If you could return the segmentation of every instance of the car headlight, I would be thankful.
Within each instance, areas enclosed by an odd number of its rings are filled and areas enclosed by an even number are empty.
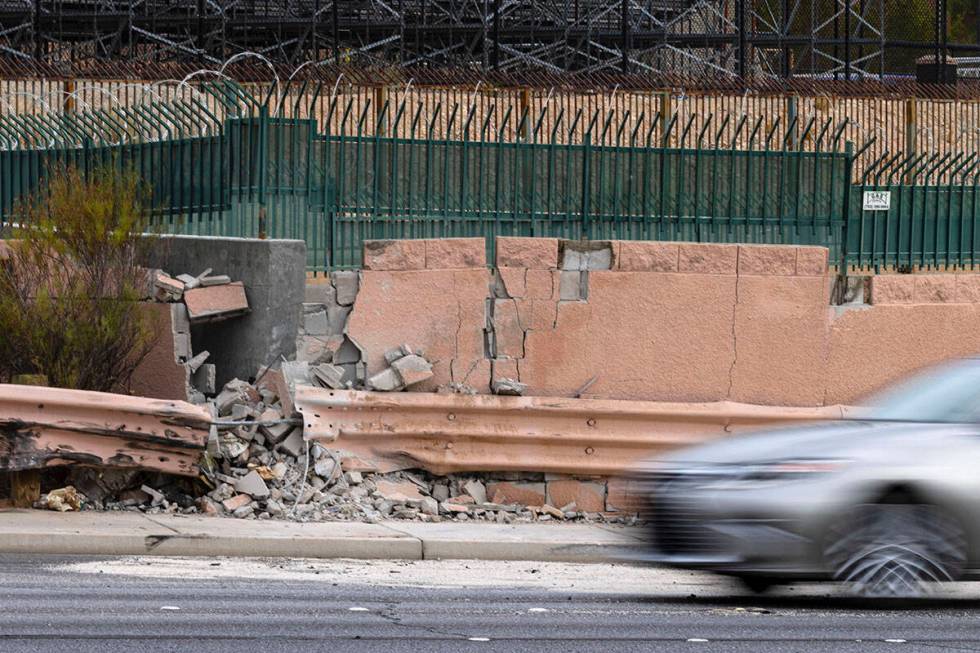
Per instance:
[[[787,459],[743,466],[733,470],[717,482],[711,485],[711,489],[747,489],[771,483],[784,482],[806,479],[839,471],[851,462],[843,459]]]

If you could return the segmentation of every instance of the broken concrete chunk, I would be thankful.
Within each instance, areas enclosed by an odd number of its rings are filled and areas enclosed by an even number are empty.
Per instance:
[[[333,285],[326,280],[321,282],[313,283],[308,282],[305,288],[305,296],[304,301],[307,303],[317,303],[325,306],[332,305],[337,303],[337,292]]]
[[[203,364],[194,372],[192,378],[194,387],[201,392],[207,395],[214,395],[216,388],[216,366],[213,364]]]
[[[254,498],[259,499],[265,498],[270,495],[270,491],[262,477],[257,471],[253,470],[236,482],[235,486],[236,492],[247,494]]]
[[[402,379],[398,372],[393,368],[388,368],[368,378],[367,385],[374,390],[384,392],[389,392],[401,390],[404,386]]]
[[[278,410],[274,408],[268,408],[259,416],[259,421],[264,422],[273,422],[269,424],[264,424],[260,426],[261,432],[273,443],[278,443],[293,429],[293,425],[282,421],[284,419],[282,413]]]
[[[244,287],[241,282],[235,282],[226,285],[196,288],[185,292],[184,299],[191,324],[222,320],[246,314],[250,311]]]
[[[184,273],[186,274],[179,274],[176,278],[184,284],[184,289],[189,290],[193,289],[199,286],[200,282],[198,278],[194,276]]]
[[[411,354],[403,357],[393,362],[391,366],[397,373],[400,378],[403,385],[407,387],[413,385],[430,378],[433,376],[432,365],[425,359],[415,354]]]
[[[439,511],[439,505],[437,500],[431,497],[423,497],[420,502],[420,508],[423,514],[432,515],[438,515]]]
[[[300,385],[309,386],[313,386],[312,373],[308,363],[301,361],[287,361],[282,363],[280,369],[285,383],[286,389],[290,396],[294,395],[296,386]]]
[[[252,497],[246,494],[239,494],[223,501],[222,504],[225,509],[230,512],[234,512],[241,508],[249,505],[252,501]]]
[[[233,379],[226,384],[221,392],[216,398],[214,402],[219,416],[225,416],[230,414],[233,405],[238,404],[258,403],[261,399],[259,393],[248,383],[239,379]]]
[[[468,496],[469,495],[478,504],[487,502],[487,495],[485,486],[481,481],[473,479],[464,484],[463,488]]]
[[[359,287],[359,273],[356,271],[349,270],[331,272],[331,282],[336,290],[336,300],[338,304],[345,306],[350,306],[354,304]]]
[[[208,351],[202,351],[187,361],[187,366],[192,373],[195,373],[206,361],[210,355]]]
[[[155,300],[162,302],[179,302],[181,299],[185,290],[184,283],[171,277],[162,271],[157,271],[154,276]]]
[[[492,385],[493,393],[498,395],[517,396],[523,396],[527,389],[527,385],[513,379],[505,377],[495,380]]]
[[[230,277],[226,275],[216,275],[214,276],[207,276],[200,278],[200,285],[204,287],[208,287],[221,285],[225,285],[231,283]]]
[[[385,360],[389,365],[400,358],[406,355],[402,350],[401,346],[387,350],[384,355]]]
[[[311,369],[316,378],[326,387],[334,389],[341,389],[345,387],[343,379],[346,371],[343,367],[326,363],[313,366]]]
[[[155,506],[163,504],[165,500],[165,496],[160,492],[144,484],[140,489],[151,497],[152,505]]]
[[[336,463],[331,457],[324,457],[316,461],[314,468],[314,472],[319,476],[327,480],[331,479],[336,469]]]
[[[305,451],[305,444],[303,438],[301,429],[294,429],[287,438],[277,445],[277,449],[294,457],[300,457]]]
[[[376,484],[376,488],[381,497],[387,500],[396,503],[419,502],[424,498],[417,486],[409,481],[401,481],[379,480]]]

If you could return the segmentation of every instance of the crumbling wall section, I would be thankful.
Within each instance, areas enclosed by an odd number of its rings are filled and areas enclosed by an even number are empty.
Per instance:
[[[845,306],[831,305],[835,276],[829,273],[825,247],[614,241],[565,241],[552,238],[499,237],[495,268],[486,268],[481,238],[368,242],[365,247],[365,268],[345,332],[363,348],[368,376],[385,367],[384,352],[407,342],[434,363],[434,377],[412,390],[465,389],[472,392],[661,401],[707,402],[728,400],[762,405],[813,406],[855,402],[871,391],[917,369],[945,359],[980,352],[980,330],[973,328],[980,309],[980,274],[880,275],[857,283]]]

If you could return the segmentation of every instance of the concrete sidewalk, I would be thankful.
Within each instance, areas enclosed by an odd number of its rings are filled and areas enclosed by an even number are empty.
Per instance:
[[[609,561],[642,543],[640,529],[588,524],[531,524],[431,523],[392,521],[376,524],[350,522],[296,523],[292,522],[175,515],[146,515],[134,512],[96,512],[62,513],[28,510],[0,510],[0,553],[35,553],[73,555],[138,555],[398,559],[461,559],[587,562]]]

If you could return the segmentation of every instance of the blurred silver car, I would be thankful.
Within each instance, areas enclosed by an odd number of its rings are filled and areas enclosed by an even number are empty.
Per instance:
[[[980,577],[980,359],[966,359],[926,372],[879,398],[860,420],[819,424],[734,437],[684,449],[642,467],[640,475],[652,545],[651,561],[678,567],[711,570],[741,578],[750,589],[762,591],[774,584],[803,580],[835,580],[847,582],[855,593],[873,596],[915,596],[927,590],[932,583]]]

